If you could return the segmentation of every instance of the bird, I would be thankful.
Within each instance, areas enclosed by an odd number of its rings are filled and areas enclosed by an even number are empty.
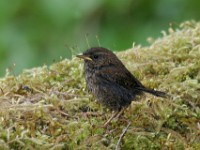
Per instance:
[[[137,95],[141,95],[144,93],[149,93],[158,97],[162,97],[164,98],[168,96],[165,92],[159,91],[145,87],[125,66],[114,53],[106,48],[102,47],[92,47],[82,53],[82,55],[77,55],[77,57],[84,60],[84,73],[87,87],[97,101],[106,107],[116,112],[104,125],[106,126],[116,115],[119,116],[124,110],[126,108],[130,105],[133,100],[135,100]]]

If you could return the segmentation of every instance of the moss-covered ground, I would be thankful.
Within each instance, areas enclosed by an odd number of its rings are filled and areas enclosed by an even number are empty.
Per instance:
[[[176,29],[171,28],[167,31],[162,31],[163,36],[157,40],[149,39],[151,46],[147,47],[135,46],[125,51],[116,53],[126,66],[145,86],[164,91],[171,95],[171,98],[161,99],[148,94],[141,97],[128,108],[121,117],[112,121],[107,128],[100,127],[113,114],[98,103],[97,104],[91,94],[87,92],[85,81],[83,75],[83,62],[77,58],[70,60],[65,59],[50,66],[46,66],[25,70],[21,74],[16,76],[8,70],[6,76],[0,80],[0,149],[49,149],[53,150],[66,149],[127,149],[142,149],[174,149],[178,150],[191,149],[200,149],[200,22],[189,21],[182,24]]]

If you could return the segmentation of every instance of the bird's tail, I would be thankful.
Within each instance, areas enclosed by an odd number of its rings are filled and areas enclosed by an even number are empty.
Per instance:
[[[141,91],[149,93],[158,97],[162,97],[165,98],[169,96],[168,94],[164,92],[151,89],[150,89],[143,87],[138,87],[137,89]]]

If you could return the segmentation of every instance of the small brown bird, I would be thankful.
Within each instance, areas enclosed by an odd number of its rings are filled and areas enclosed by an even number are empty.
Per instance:
[[[77,57],[84,59],[84,68],[86,83],[88,88],[94,96],[98,102],[111,109],[117,111],[117,113],[113,115],[110,119],[106,124],[107,125],[110,120],[116,116],[122,109],[130,105],[133,100],[135,99],[136,95],[140,95],[146,92],[154,95],[160,97],[165,97],[168,95],[164,92],[158,91],[151,89],[147,88],[137,79],[129,72],[123,64],[117,57],[114,53],[107,49],[102,47],[93,47],[83,52],[83,55],[77,55]]]

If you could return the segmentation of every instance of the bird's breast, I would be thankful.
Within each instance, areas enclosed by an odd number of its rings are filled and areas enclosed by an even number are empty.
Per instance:
[[[96,71],[95,70],[90,68],[87,66],[85,66],[85,78],[87,87],[93,94],[95,89],[96,89],[96,84],[97,86],[96,81],[97,83],[96,76]]]

